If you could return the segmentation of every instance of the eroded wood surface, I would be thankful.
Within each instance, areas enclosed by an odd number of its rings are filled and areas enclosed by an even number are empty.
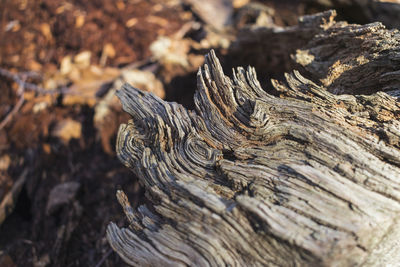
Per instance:
[[[255,66],[259,71],[267,70],[276,74],[298,69],[313,80],[324,85],[328,90],[336,94],[370,94],[377,91],[391,91],[399,89],[400,45],[400,34],[398,30],[389,30],[380,22],[363,25],[351,24],[341,21],[335,22],[336,11],[330,10],[319,14],[301,17],[297,26],[282,28],[275,26],[262,27],[258,26],[251,26],[243,29],[238,35],[237,41],[231,46],[231,52],[242,64]]]
[[[129,222],[129,228],[120,228],[111,222],[107,231],[107,237],[112,247],[127,263],[138,266],[225,266],[381,266],[400,262],[400,186],[400,105],[396,97],[378,91],[382,84],[392,85],[396,79],[376,81],[376,76],[363,77],[375,93],[368,95],[338,95],[333,93],[359,93],[365,89],[356,82],[337,81],[340,77],[329,83],[324,82],[324,75],[328,76],[341,56],[348,55],[350,63],[362,56],[373,62],[381,62],[379,77],[389,77],[397,66],[386,67],[384,53],[395,53],[397,48],[397,31],[389,31],[376,24],[360,26],[334,22],[330,12],[303,18],[303,24],[295,27],[307,27],[307,21],[323,23],[319,30],[296,56],[298,63],[305,50],[318,56],[328,50],[322,44],[339,35],[358,40],[367,47],[359,54],[344,44],[331,54],[303,65],[305,69],[320,65],[319,72],[310,71],[308,79],[298,71],[289,71],[283,80],[271,82],[278,96],[269,95],[260,85],[253,68],[236,68],[232,78],[226,77],[213,51],[206,56],[206,63],[198,72],[194,111],[188,111],[179,104],[166,102],[151,94],[145,93],[126,85],[117,93],[125,110],[133,119],[120,127],[117,145],[118,156],[141,180],[146,189],[146,195],[152,206],[143,205],[136,212],[131,208],[125,195],[119,191],[117,195]],[[381,51],[376,34],[383,37],[383,45],[393,40],[392,48]],[[370,64],[358,64],[360,72],[369,71]],[[371,41],[366,43],[360,35]]]

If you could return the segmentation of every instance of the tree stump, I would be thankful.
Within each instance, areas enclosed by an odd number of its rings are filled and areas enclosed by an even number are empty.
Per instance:
[[[393,90],[399,68],[397,56],[400,37],[398,31],[388,31],[381,24],[353,25],[323,19],[335,14],[327,12],[305,18],[309,23],[299,24],[298,29],[322,25],[294,51],[304,58],[299,61],[305,74],[295,70],[285,74],[285,79],[272,81],[273,88],[262,89],[253,68],[236,68],[232,78],[226,77],[213,50],[206,57],[206,63],[198,72],[194,111],[187,110],[179,104],[166,102],[149,93],[145,93],[125,84],[118,94],[124,109],[133,117],[128,123],[120,126],[117,144],[118,158],[139,177],[146,190],[146,197],[152,205],[142,205],[134,212],[123,192],[119,191],[117,196],[130,223],[129,228],[120,228],[111,222],[107,230],[107,238],[113,249],[129,264],[137,266],[394,266],[400,262],[400,105],[397,98],[380,90]],[[352,68],[342,68],[344,57]],[[358,41],[362,44],[358,50],[353,47]],[[313,57],[305,57],[305,51]],[[292,27],[282,31],[293,31]],[[336,40],[347,40],[338,44]],[[274,95],[265,92],[275,91]]]

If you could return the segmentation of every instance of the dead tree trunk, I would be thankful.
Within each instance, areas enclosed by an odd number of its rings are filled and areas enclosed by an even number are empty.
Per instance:
[[[373,74],[365,77],[360,73],[368,74],[371,66],[359,60],[358,74],[377,91],[389,81],[392,89],[398,68],[392,66],[391,56],[399,49],[398,31],[388,31],[382,27],[349,25],[330,21],[330,26],[319,29],[328,36],[318,44],[321,33],[310,37],[316,48],[307,48],[314,57],[304,66],[313,72],[317,63],[322,67],[307,79],[296,70],[285,75],[285,80],[271,82],[280,96],[270,95],[262,89],[252,68],[237,68],[232,79],[225,76],[217,58],[213,52],[206,56],[206,64],[198,72],[194,111],[189,111],[175,103],[167,103],[151,94],[144,93],[126,84],[118,93],[125,110],[133,119],[120,127],[117,145],[118,156],[141,180],[146,189],[146,196],[152,205],[133,210],[122,192],[117,193],[118,198],[130,223],[129,228],[120,228],[111,222],[107,231],[107,237],[112,247],[127,263],[138,266],[333,266],[394,266],[400,262],[400,105],[398,99],[383,92],[378,92],[368,95],[337,95],[333,93],[362,92],[351,87],[361,84],[346,74],[354,68],[343,69],[343,82],[324,84],[323,75],[333,75],[329,70],[342,63],[331,59],[336,56],[342,56],[349,51],[344,43],[330,55],[319,58],[318,53],[329,48],[318,46],[325,42],[335,44],[335,38],[357,38],[362,32],[369,32],[362,43],[371,47],[362,55],[348,53],[348,60],[354,64],[360,56],[380,62],[377,68],[381,78],[378,82]],[[385,50],[378,40],[370,39],[378,32],[393,46]]]

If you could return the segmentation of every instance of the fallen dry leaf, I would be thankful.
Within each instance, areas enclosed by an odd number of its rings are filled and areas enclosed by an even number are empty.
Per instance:
[[[91,52],[89,51],[84,51],[78,54],[74,57],[74,62],[77,67],[82,68],[86,68],[90,66]]]
[[[116,53],[114,46],[110,43],[108,43],[104,45],[102,53],[100,60],[100,65],[103,66],[106,64],[106,61],[108,57],[113,58],[115,57]]]
[[[10,156],[8,155],[4,155],[0,157],[0,171],[3,171],[7,170],[11,162]]]
[[[46,214],[50,214],[57,209],[63,205],[65,205],[69,203],[74,199],[76,194],[80,187],[80,183],[72,181],[56,185],[50,192],[46,208]]]
[[[137,24],[138,20],[137,18],[132,18],[128,20],[125,25],[129,28],[132,27]]]
[[[124,70],[121,75],[124,82],[124,83],[128,83],[135,87],[145,91],[150,92],[156,95],[161,98],[165,98],[165,91],[163,87],[163,85],[156,77],[152,72],[134,69],[132,70]]]
[[[75,22],[75,26],[76,28],[80,28],[84,25],[85,21],[85,16],[83,15],[79,15],[78,17],[77,15]]]
[[[233,12],[233,8],[231,0],[185,0],[184,2],[188,3],[192,8],[195,13],[205,22],[213,27],[218,30],[222,30],[225,26],[229,24],[229,23],[232,18]]]
[[[79,139],[81,137],[82,131],[82,126],[80,122],[67,118],[67,119],[57,122],[57,123],[51,134],[52,136],[60,138],[65,144],[69,144],[67,143],[73,138]]]
[[[41,33],[44,35],[47,41],[51,41],[53,40],[53,36],[51,30],[50,25],[46,23],[42,23],[40,26]]]

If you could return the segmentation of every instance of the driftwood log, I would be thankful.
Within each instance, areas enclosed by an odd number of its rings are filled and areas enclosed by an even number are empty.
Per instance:
[[[151,205],[141,205],[137,211],[133,210],[123,192],[119,191],[117,195],[130,224],[128,228],[120,228],[112,222],[107,229],[107,238],[112,247],[127,263],[137,266],[395,266],[400,263],[400,104],[397,98],[381,91],[388,87],[393,91],[398,83],[399,32],[386,30],[380,23],[362,26],[333,22],[332,11],[305,18],[297,28],[321,26],[310,39],[292,43],[299,46],[291,60],[301,62],[303,76],[299,71],[289,71],[281,81],[272,80],[272,88],[262,88],[253,69],[236,68],[231,79],[225,75],[213,51],[206,56],[206,63],[198,72],[194,111],[188,111],[179,104],[166,102],[153,95],[126,85],[117,93],[125,109],[133,119],[120,127],[117,143],[118,156],[140,179],[146,190],[146,195]],[[359,50],[348,46],[346,42],[338,44],[336,40],[359,40]],[[340,75],[334,75],[335,68],[342,63],[344,58],[350,68],[341,69]],[[329,83],[325,77],[332,77]]]

